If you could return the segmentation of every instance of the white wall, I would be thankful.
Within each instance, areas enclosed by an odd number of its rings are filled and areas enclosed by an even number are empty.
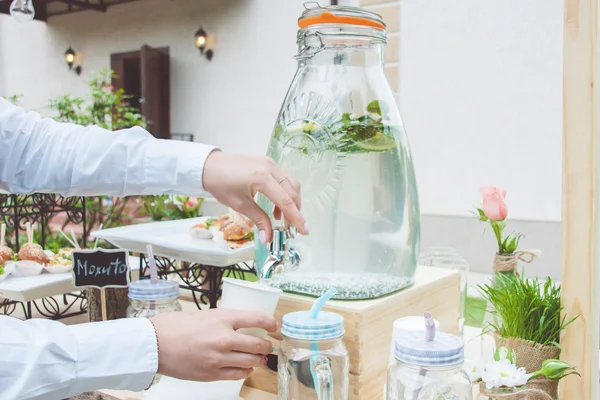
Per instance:
[[[540,266],[530,271],[560,277],[561,147],[562,104],[562,3],[539,0],[401,0],[400,5],[400,107],[409,134],[417,170],[423,217],[423,242],[425,246],[453,245],[466,255],[474,270],[489,271],[493,246],[491,231],[481,236],[482,227],[467,212],[479,202],[478,186],[501,185],[508,189],[510,229],[526,233],[524,248],[541,248],[546,256]],[[137,50],[144,44],[171,47],[172,131],[193,132],[198,140],[217,144],[229,151],[263,155],[278,111],[294,72],[296,21],[303,9],[301,0],[144,0],[111,8],[106,14],[87,12],[53,18],[46,24],[35,22],[22,26],[7,16],[0,14],[0,95],[24,93],[26,108],[43,107],[49,97],[67,93],[82,94],[92,71],[109,66],[110,53]],[[216,35],[215,56],[211,63],[199,56],[193,45],[193,35],[200,24]],[[83,54],[83,77],[68,71],[62,56],[69,44]],[[377,11],[398,3],[394,0],[360,0]],[[344,1],[356,5],[359,0]]]
[[[402,0],[401,5],[400,105],[412,146],[419,181],[422,211],[426,214],[465,215],[479,201],[478,186],[499,185],[507,187],[511,218],[559,221],[561,198],[561,114],[562,6],[560,2],[507,0],[453,0]],[[264,153],[278,110],[294,71],[296,21],[302,10],[303,0],[143,0],[110,8],[107,13],[86,12],[52,18],[48,24],[36,22],[21,26],[8,16],[0,15],[0,94],[23,93],[27,108],[43,107],[49,97],[66,93],[83,94],[85,81],[95,71],[108,66],[110,53],[140,49],[143,44],[171,47],[172,132],[193,132],[198,140],[216,144],[229,151],[256,154]],[[193,35],[200,24],[216,35],[215,56],[212,63],[200,56],[193,45]],[[69,45],[82,53],[84,73],[80,78],[67,70],[62,54]]]
[[[562,45],[562,25],[563,5],[561,1],[523,0],[403,0],[401,4],[401,73],[400,106],[411,142],[417,169],[422,211],[428,214],[463,215],[479,201],[478,187],[485,185],[499,185],[508,189],[509,217],[536,220],[559,221],[561,217]]]
[[[138,50],[144,43],[154,47],[170,46],[171,57],[172,132],[194,133],[197,140],[218,145],[229,151],[256,154],[264,154],[280,106],[297,65],[292,58],[296,51],[295,37],[298,17],[303,9],[301,0],[143,0],[110,8],[107,13],[85,12],[51,18],[47,25],[36,21],[21,26],[8,16],[0,15],[0,95],[25,94],[24,107],[37,108],[46,104],[49,97],[68,93],[85,94],[85,81],[96,71],[110,66],[110,53]],[[214,59],[209,63],[194,47],[194,34],[200,25],[215,36]],[[81,78],[68,70],[62,55],[70,45],[83,55],[83,72]]]

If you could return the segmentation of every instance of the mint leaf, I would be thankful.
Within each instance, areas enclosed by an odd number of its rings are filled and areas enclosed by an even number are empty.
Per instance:
[[[376,114],[382,117],[386,117],[388,113],[389,110],[387,106],[384,102],[378,100],[374,100],[367,105],[366,110],[370,113]]]

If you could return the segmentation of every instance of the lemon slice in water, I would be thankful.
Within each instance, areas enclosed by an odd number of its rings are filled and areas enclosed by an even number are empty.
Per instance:
[[[378,132],[375,136],[369,139],[355,143],[361,149],[372,151],[384,151],[392,149],[396,146],[396,141],[391,137],[384,135]]]

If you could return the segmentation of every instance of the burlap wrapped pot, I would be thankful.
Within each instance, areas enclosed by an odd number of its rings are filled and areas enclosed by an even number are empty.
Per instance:
[[[528,264],[540,257],[541,253],[539,250],[522,250],[511,254],[507,254],[503,255],[497,253],[494,258],[493,265],[493,271],[496,273],[515,273],[518,277],[518,269],[519,261],[521,261]]]
[[[548,345],[543,345],[530,341],[514,338],[504,338],[494,332],[494,337],[497,347],[505,347],[514,350],[516,357],[516,363],[517,367],[525,368],[527,373],[532,373],[541,369],[543,361],[550,359],[557,359],[559,355],[559,350],[556,346]],[[551,381],[543,377],[539,377],[532,380],[526,385],[526,389],[531,389],[530,391],[526,390],[524,400],[558,400],[558,381]],[[507,397],[498,397],[498,399],[504,399]]]

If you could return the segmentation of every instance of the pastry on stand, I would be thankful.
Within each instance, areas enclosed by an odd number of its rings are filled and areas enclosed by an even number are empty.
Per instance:
[[[6,224],[1,224],[0,229],[0,264],[3,265],[8,261],[12,261],[14,258],[14,251],[10,247],[6,246],[5,240],[6,228]]]
[[[19,251],[18,256],[19,261],[32,261],[43,265],[48,262],[48,256],[40,245],[33,242],[33,228],[29,222],[26,225],[28,241],[27,243],[23,245]]]

